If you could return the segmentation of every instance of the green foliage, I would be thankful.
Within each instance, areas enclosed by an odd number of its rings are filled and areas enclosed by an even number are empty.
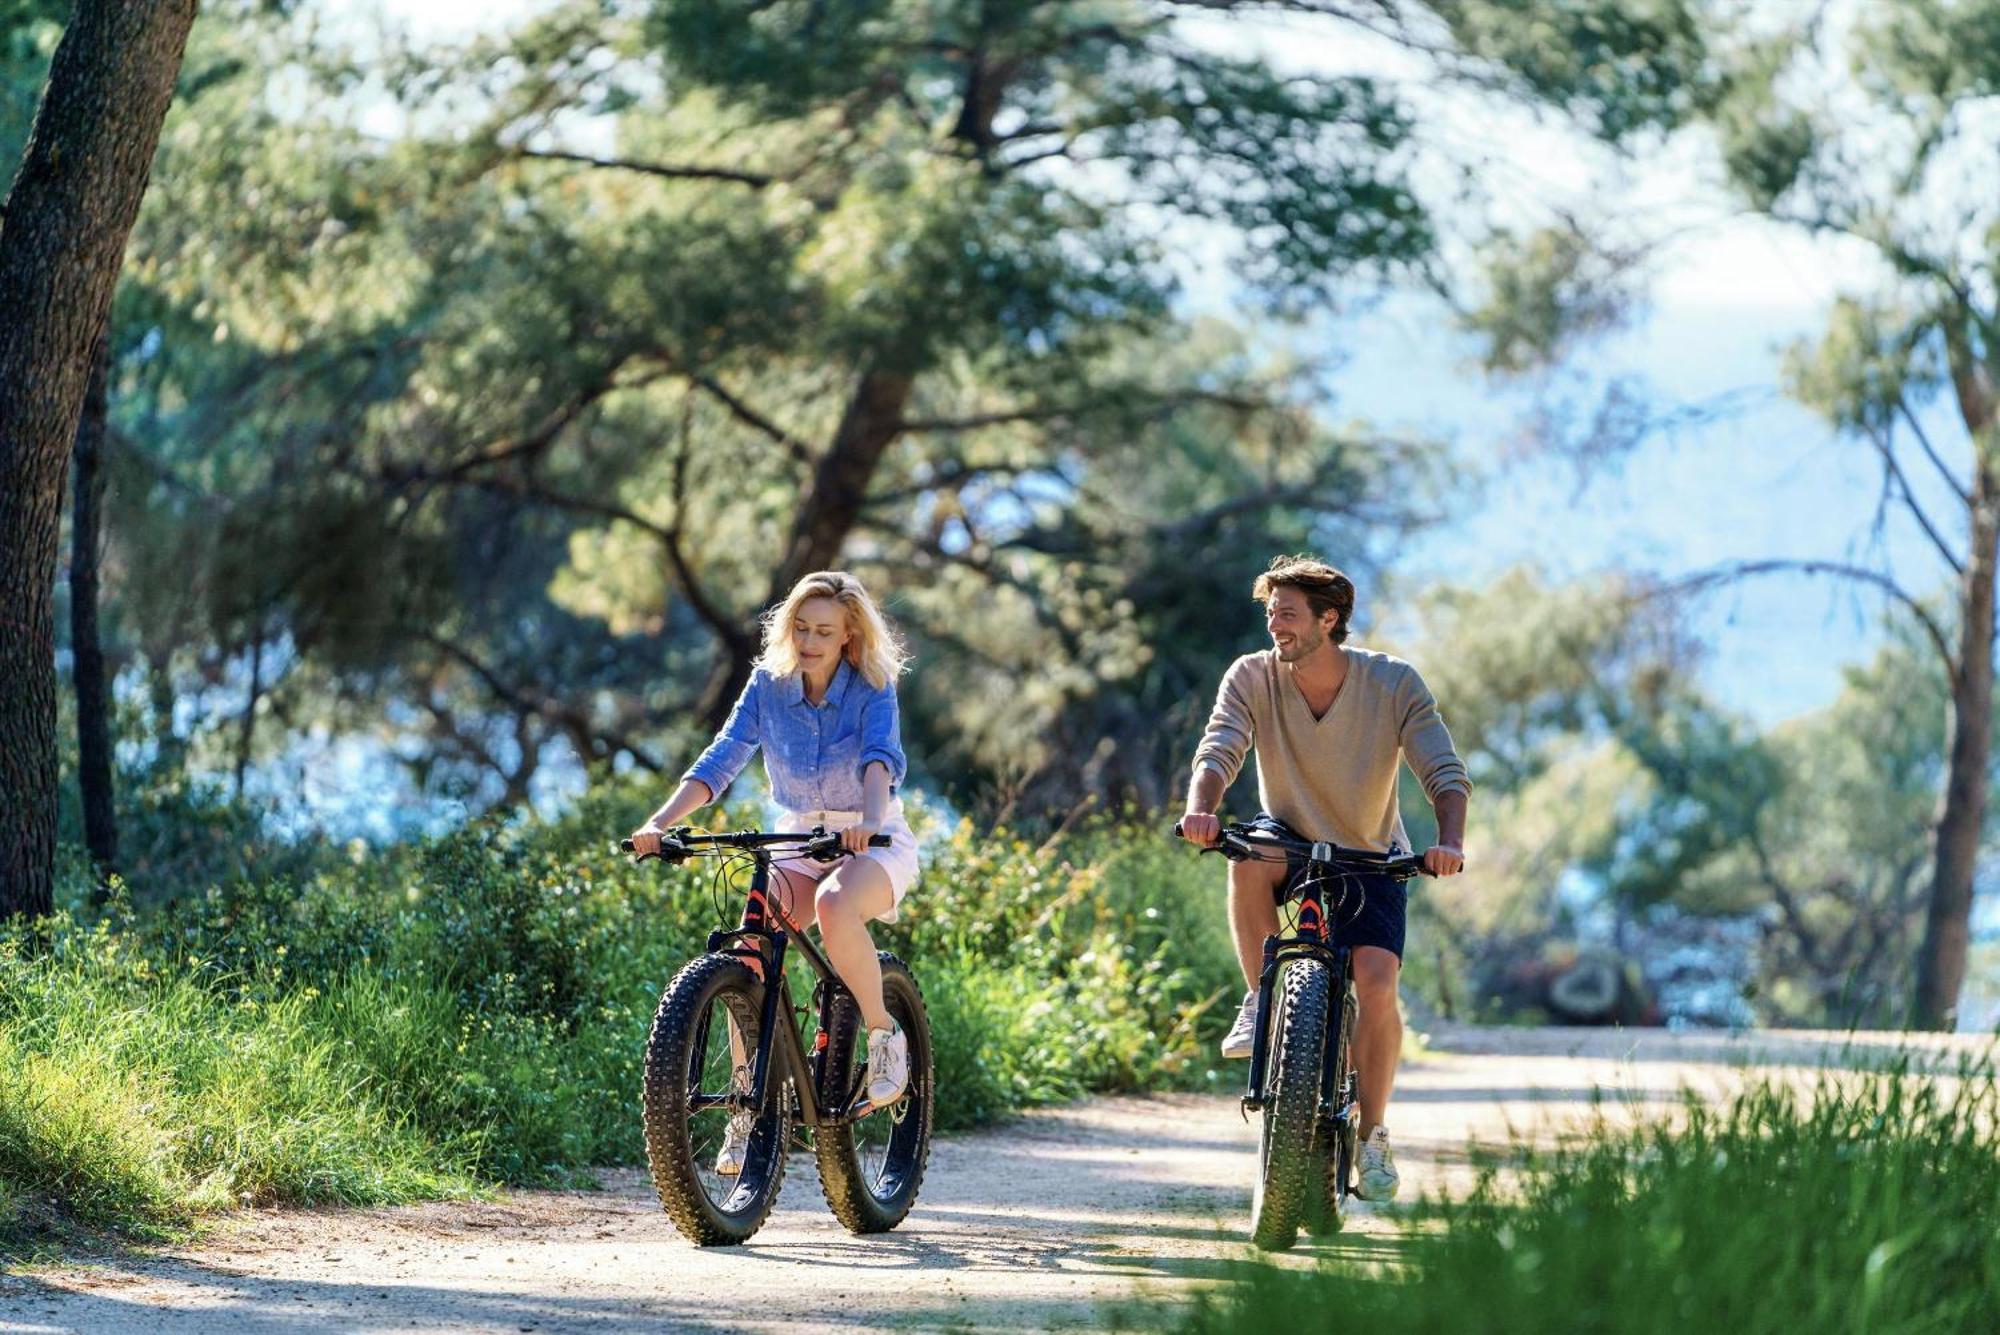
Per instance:
[[[2000,83],[2000,7],[1989,0],[1914,0],[1869,16],[1860,33],[1870,55],[1870,72],[1888,89],[1933,103],[1993,96]]]
[[[1002,831],[981,837],[965,822],[932,846],[920,903],[907,928],[896,929],[929,990],[932,960],[942,966],[944,1001],[933,1019],[961,1035],[956,1043],[937,1042],[940,1054],[953,1047],[969,1106],[953,1109],[953,1085],[940,1075],[940,1118],[948,1124],[968,1125],[982,1106],[1006,1108],[1073,1098],[1092,1091],[1130,1091],[1161,1086],[1202,1087],[1220,1078],[1208,1062],[1213,1039],[1232,1014],[1216,1004],[1241,988],[1227,934],[1220,867],[1167,840],[1157,823],[1128,815],[1120,821],[1099,821],[1039,845]]]
[[[59,0],[0,0],[0,198],[11,187],[41,95],[48,66],[70,7]]]
[[[1432,6],[1469,54],[1491,61],[1520,84],[1533,98],[1562,108],[1614,144],[1649,130],[1671,130],[1688,119],[1705,103],[1714,75],[1710,61],[1708,17],[1699,4],[1676,0],[1442,0]]]
[[[1412,660],[1422,665],[1478,787],[1467,840],[1477,851],[1465,876],[1429,887],[1419,899],[1443,970],[1486,974],[1576,930],[1558,890],[1583,891],[1624,916],[1661,903],[1695,914],[1759,914],[1768,925],[1754,989],[1759,1014],[1789,1024],[1894,1025],[1903,1019],[1898,998],[1914,957],[1930,860],[1929,832],[1944,779],[1947,692],[1937,659],[1913,627],[1892,622],[1891,644],[1866,666],[1849,670],[1841,695],[1828,707],[1761,732],[1716,707],[1693,684],[1694,656],[1674,604],[1643,584],[1608,579],[1556,586],[1523,569],[1479,589],[1436,588],[1414,605]],[[1406,812],[1421,812],[1422,794],[1409,782],[1402,796]]]
[[[1175,1328],[1192,1333],[1272,1329],[1499,1332],[1559,1328],[1619,1335],[1707,1328],[1746,1332],[1921,1330],[1973,1334],[2000,1324],[2000,1234],[1993,1205],[2000,1187],[1999,1099],[1990,1066],[1945,1079],[1913,1073],[1819,1081],[1808,1101],[1786,1087],[1755,1086],[1717,1109],[1690,1097],[1680,1121],[1626,1131],[1604,1122],[1581,1145],[1488,1171],[1469,1198],[1424,1200],[1407,1218],[1399,1266],[1386,1270],[1335,1256],[1308,1270],[1253,1263],[1237,1271],[1238,1284],[1204,1298]]]
[[[1798,52],[1798,35],[1788,33],[1745,43],[1729,67],[1711,115],[1720,153],[1733,183],[1755,207],[1766,211],[1776,208],[1805,173],[1825,138],[1825,129],[1811,111],[1773,98],[1776,84]]]
[[[0,1246],[71,1226],[160,1234],[237,1202],[384,1202],[474,1191],[489,1183],[571,1183],[595,1165],[639,1162],[638,1061],[661,988],[740,901],[701,872],[627,866],[609,846],[655,795],[630,782],[603,786],[555,822],[478,826],[449,838],[381,849],[310,844],[278,862],[192,844],[141,884],[122,887],[102,922],[65,918],[0,937],[0,1053],[19,1077],[0,1086]],[[939,1068],[939,1124],[948,1130],[975,1126],[1024,1107],[1098,1091],[1201,1086],[1217,1078],[1206,1062],[1236,987],[1219,892],[1222,872],[1135,817],[1096,821],[1041,844],[964,825],[934,838],[920,888],[876,941],[911,961],[930,1004]]]
[[[1504,236],[1490,243],[1483,260],[1488,290],[1482,302],[1461,320],[1480,344],[1482,365],[1490,372],[1516,376],[1562,364],[1579,345],[1622,327],[1630,318],[1635,299],[1629,289],[1629,258],[1609,254],[1574,227],[1542,228],[1523,236]]]
[[[86,1225],[153,1231],[183,1224],[197,1211],[241,1201],[389,1201],[471,1189],[469,1156],[413,1132],[406,1110],[395,1106],[326,1026],[322,998],[311,988],[286,992],[229,987],[198,959],[158,964],[127,934],[57,923],[48,949],[30,953],[19,931],[0,941],[0,1043],[17,1078],[0,1087],[0,1170],[25,1228],[66,1216]],[[387,1011],[356,1017],[365,1028],[397,1018]],[[17,1220],[0,1220],[0,1238],[15,1232]]]
[[[1308,311],[1407,275],[1453,285],[1432,263],[1482,210],[1428,200],[1412,181],[1418,106],[1397,83],[1347,73],[1305,77],[1192,36],[1166,7],[1121,3],[818,3],[668,0],[636,7],[572,0],[458,48],[349,50],[281,10],[227,9],[200,28],[121,295],[114,415],[135,449],[112,499],[111,624],[177,685],[239,678],[254,645],[267,648],[266,749],[302,735],[374,733],[404,756],[428,791],[517,806],[550,768],[651,751],[709,700],[799,532],[838,536],[832,550],[881,588],[924,658],[907,713],[933,782],[967,810],[1055,817],[1087,798],[1157,803],[1213,677],[1243,643],[1222,614],[1270,551],[1337,544],[1364,567],[1428,514],[1437,450],[1332,416],[1321,367],[1293,365],[1243,333],[1185,321],[1162,226],[1193,223],[1271,307]],[[1379,20],[1438,56],[1439,76],[1575,111],[1616,137],[1679,117],[1703,48],[1680,5],[1565,5],[1543,12],[1491,1],[1402,9]],[[1588,323],[1613,319],[1583,255],[1548,253],[1514,277]],[[1290,5],[1333,34],[1376,19]],[[1520,350],[1541,336],[1511,326],[1497,340]]]
[[[1834,428],[1849,434],[1881,436],[1898,428],[1899,405],[1925,403],[1946,386],[1948,373],[1934,343],[1920,339],[1912,343],[1912,331],[1921,327],[1921,317],[1899,301],[1876,302],[1845,296],[1835,302],[1825,330],[1816,341],[1800,341],[1787,350],[1785,367],[1788,393],[1799,402],[1821,414]]]

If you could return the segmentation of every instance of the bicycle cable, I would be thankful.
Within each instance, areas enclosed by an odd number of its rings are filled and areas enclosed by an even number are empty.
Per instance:
[[[1300,877],[1299,888],[1302,893],[1307,885],[1337,881],[1339,889],[1333,903],[1328,909],[1328,918],[1342,926],[1357,921],[1365,906],[1365,898],[1359,894],[1350,896],[1349,883],[1358,881],[1362,873],[1353,871],[1328,872],[1321,864],[1309,860],[1306,873]],[[1342,915],[1351,897],[1354,901],[1353,910]]]

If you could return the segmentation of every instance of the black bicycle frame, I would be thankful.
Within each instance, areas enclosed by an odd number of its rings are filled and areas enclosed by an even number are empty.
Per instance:
[[[1231,859],[1256,858],[1255,847],[1278,848],[1306,855],[1308,872],[1302,877],[1295,929],[1272,934],[1264,942],[1258,983],[1255,1027],[1246,1091],[1241,1103],[1246,1114],[1264,1109],[1269,1060],[1269,1026],[1277,977],[1284,964],[1297,958],[1313,958],[1326,965],[1333,985],[1321,1064],[1321,1113],[1338,1116],[1333,1061],[1347,999],[1351,970],[1351,949],[1334,943],[1322,888],[1329,879],[1344,880],[1360,874],[1381,874],[1404,880],[1424,872],[1419,859],[1345,850],[1329,844],[1264,838],[1248,839],[1245,830],[1232,825],[1214,848]]]
[[[1302,886],[1296,927],[1289,935],[1282,930],[1264,939],[1254,1036],[1246,1090],[1241,1104],[1246,1113],[1263,1110],[1266,1101],[1264,1093],[1269,1061],[1269,1025],[1278,975],[1285,962],[1308,957],[1326,964],[1331,979],[1332,992],[1321,1065],[1321,1112],[1331,1111],[1338,1092],[1333,1087],[1333,1046],[1337,1043],[1352,957],[1349,948],[1332,944],[1322,891],[1322,877],[1308,877]]]
[[[783,1049],[781,1058],[799,1099],[803,1122],[814,1127],[846,1124],[858,1120],[849,1110],[855,1091],[830,1091],[839,1106],[822,1106],[820,1095],[825,1090],[826,1034],[840,998],[852,996],[829,961],[805,934],[787,932],[782,909],[774,916],[769,903],[771,851],[745,841],[738,845],[755,860],[740,924],[735,929],[712,932],[706,950],[743,958],[765,983],[748,1108],[763,1108],[774,1047]],[[779,1025],[780,1006],[789,1006],[789,992],[784,969],[787,952],[794,943],[805,955],[819,979],[819,1035],[810,1058],[805,1054],[799,1032],[789,1013]],[[689,1096],[690,1112],[716,1107],[741,1108],[744,1100],[739,1094],[708,1094],[697,1091]],[[698,1034],[698,1050],[705,1050],[707,1033]],[[772,926],[773,915],[781,925]]]

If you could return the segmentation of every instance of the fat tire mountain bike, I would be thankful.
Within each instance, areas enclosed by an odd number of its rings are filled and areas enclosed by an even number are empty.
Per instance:
[[[1290,1249],[1302,1224],[1318,1234],[1341,1228],[1358,1158],[1359,1078],[1351,1053],[1358,1010],[1350,949],[1338,943],[1334,918],[1360,890],[1354,875],[1385,875],[1401,881],[1426,872],[1418,857],[1395,857],[1286,837],[1261,827],[1236,823],[1223,826],[1217,845],[1207,849],[1231,860],[1284,861],[1291,854],[1305,858],[1294,924],[1265,939],[1258,982],[1255,1029],[1242,1110],[1260,1114],[1259,1168],[1252,1204],[1252,1239],[1261,1250]],[[1329,883],[1339,890],[1330,914],[1324,889]]]
[[[738,927],[710,934],[706,953],[686,964],[664,989],[647,1041],[643,1075],[643,1117],[649,1169],[662,1206],[682,1234],[701,1246],[743,1243],[763,1225],[776,1201],[794,1133],[809,1130],[826,1201],[839,1221],[857,1235],[892,1230],[910,1213],[923,1183],[932,1128],[935,1090],[931,1037],[921,991],[906,963],[881,951],[885,1006],[908,1038],[910,1080],[902,1099],[884,1108],[871,1108],[862,1097],[866,1071],[860,1007],[818,947],[793,925],[769,896],[771,865],[780,854],[799,854],[827,863],[848,855],[837,836],[826,831],[697,835],[683,828],[663,837],[660,858],[673,864],[701,856],[751,864],[751,878]],[[729,1118],[741,1111],[756,1118],[739,1173],[724,1176],[712,1166]],[[818,975],[809,1007],[793,1003],[784,968],[795,945]],[[876,835],[872,846],[888,846],[889,836]]]

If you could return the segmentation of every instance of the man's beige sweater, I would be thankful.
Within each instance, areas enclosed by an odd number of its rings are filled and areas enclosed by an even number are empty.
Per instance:
[[[1240,657],[1225,674],[1193,767],[1217,771],[1226,784],[1234,781],[1253,747],[1262,809],[1308,838],[1376,852],[1411,851],[1397,801],[1397,762],[1405,758],[1433,804],[1446,791],[1470,792],[1471,784],[1429,690],[1413,666],[1391,655],[1343,645],[1349,668],[1341,688],[1323,718],[1315,720],[1290,671],[1272,650]]]

